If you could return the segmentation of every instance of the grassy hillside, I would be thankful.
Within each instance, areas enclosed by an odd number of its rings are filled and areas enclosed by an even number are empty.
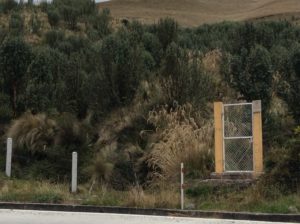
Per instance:
[[[160,17],[171,17],[177,20],[182,26],[197,26],[206,23],[212,23],[224,21],[240,21],[257,18],[267,17],[271,17],[274,19],[278,19],[277,14],[280,17],[289,17],[290,13],[294,15],[295,19],[299,21],[300,15],[300,4],[298,0],[113,0],[110,2],[103,3],[99,5],[100,8],[107,7],[111,9],[113,17],[120,19],[135,19],[147,23],[157,22]]]
[[[7,137],[13,138],[13,154],[12,179],[4,178],[3,169],[5,165],[5,146],[0,148],[0,201],[58,202],[146,207],[179,207],[179,169],[181,161],[185,164],[188,199],[194,208],[214,210],[218,209],[240,211],[299,212],[300,184],[300,27],[287,21],[224,22],[184,28],[171,18],[163,18],[150,26],[136,21],[122,21],[111,16],[118,10],[102,10],[90,0],[55,0],[53,4],[29,5],[18,5],[12,0],[4,0],[0,5],[0,139],[4,143]],[[261,98],[263,107],[264,153],[265,175],[253,186],[245,188],[204,185],[214,170],[213,102],[249,102]],[[157,14],[157,7],[168,12],[181,9],[189,16],[197,15],[197,9],[213,14],[211,18],[237,20],[245,17],[241,10],[249,15],[273,7],[280,2],[270,1],[266,5],[255,1],[237,5],[241,12],[233,11],[233,4],[223,4],[223,15],[217,7],[221,1],[187,1],[183,8],[182,3],[136,1],[134,12],[143,13],[142,4]],[[72,196],[68,192],[71,169],[71,156],[74,151],[79,153],[78,176],[80,185],[78,194]],[[267,20],[289,16],[296,22],[296,17],[286,13],[263,17],[258,20]],[[156,19],[167,15],[158,14]],[[121,24],[115,26],[117,19]]]

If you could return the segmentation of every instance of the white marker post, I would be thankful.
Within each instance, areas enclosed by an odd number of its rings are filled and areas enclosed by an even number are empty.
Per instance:
[[[181,163],[181,209],[184,210],[184,165],[185,164]]]
[[[12,154],[12,138],[8,138],[7,141],[7,148],[6,163],[6,170],[5,172],[8,177],[11,177],[11,170]]]
[[[78,157],[77,152],[73,152],[72,155],[72,176],[71,187],[71,191],[72,193],[76,193],[77,189],[77,171]]]

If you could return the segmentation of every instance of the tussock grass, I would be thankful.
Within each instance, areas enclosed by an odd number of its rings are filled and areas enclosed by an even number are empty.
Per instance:
[[[157,141],[153,143],[151,150],[146,157],[147,165],[154,171],[150,174],[155,181],[156,180],[172,181],[177,180],[180,173],[180,163],[183,162],[189,175],[200,178],[209,175],[210,171],[213,166],[213,126],[212,122],[200,122],[193,117],[192,105],[186,105],[184,106],[179,106],[173,110],[170,111],[166,108],[162,108],[158,111],[152,111],[149,116],[149,121],[156,127]]]
[[[7,132],[7,137],[13,138],[14,142],[14,148],[24,149],[25,148],[33,152],[43,149],[45,145],[46,146],[54,141],[55,133],[56,133],[57,125],[55,121],[49,118],[44,114],[33,115],[30,113],[26,113],[18,119],[13,121],[12,125],[10,127]]]

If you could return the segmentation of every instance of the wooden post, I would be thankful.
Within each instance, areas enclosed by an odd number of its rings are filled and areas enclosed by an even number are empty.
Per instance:
[[[223,123],[222,119],[223,109],[223,103],[221,102],[215,102],[214,105],[214,112],[215,132],[215,172],[216,174],[220,174],[224,172],[224,168],[223,151]]]
[[[262,134],[262,120],[261,101],[259,100],[255,101],[253,101],[253,156],[254,162],[254,175],[256,176],[260,175],[263,171],[263,153]]]

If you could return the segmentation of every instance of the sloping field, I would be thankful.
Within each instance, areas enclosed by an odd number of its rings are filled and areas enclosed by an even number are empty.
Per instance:
[[[162,17],[171,17],[176,19],[182,26],[197,26],[204,23],[209,23],[220,22],[225,20],[238,21],[259,18],[271,17],[278,18],[276,15],[293,15],[293,19],[299,20],[300,16],[300,0],[112,0],[109,2],[99,4],[99,8],[110,8],[113,16],[118,19],[136,19],[146,23],[151,23],[155,22]]]

